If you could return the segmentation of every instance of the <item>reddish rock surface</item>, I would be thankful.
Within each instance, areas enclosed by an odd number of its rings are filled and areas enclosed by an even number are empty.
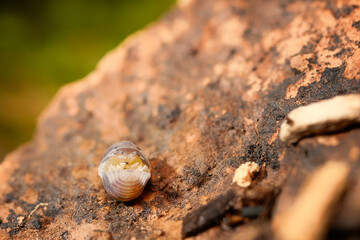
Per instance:
[[[199,239],[250,239],[275,236],[276,228],[271,228],[274,214],[281,214],[292,203],[308,175],[329,160],[342,160],[351,168],[347,190],[342,198],[334,205],[324,232],[329,239],[355,236],[360,227],[359,211],[360,129],[356,126],[334,134],[303,139],[296,145],[287,146],[279,141],[278,135],[281,122],[290,111],[299,106],[340,95],[360,92],[360,7],[358,1],[291,1],[281,0],[245,1],[185,0],[162,19],[132,36],[102,59],[96,69],[84,79],[62,88],[40,117],[33,140],[7,156],[0,166],[0,239],[35,239],[178,239],[189,236]],[[107,148],[114,143],[123,140],[131,140],[148,155],[152,168],[152,177],[143,194],[137,199],[128,203],[116,202],[107,195],[97,174],[98,165]],[[232,181],[236,168],[248,161],[255,161],[261,169],[247,189],[233,185]]]

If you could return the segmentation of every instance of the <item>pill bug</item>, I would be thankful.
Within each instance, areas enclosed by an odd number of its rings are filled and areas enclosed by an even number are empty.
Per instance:
[[[151,176],[150,164],[143,151],[130,141],[124,141],[112,145],[106,152],[99,166],[98,173],[102,180],[105,189],[110,196],[120,201],[129,201],[134,199],[139,196],[142,192]]]

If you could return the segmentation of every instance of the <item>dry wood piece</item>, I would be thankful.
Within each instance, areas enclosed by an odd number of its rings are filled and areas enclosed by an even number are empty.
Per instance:
[[[289,143],[295,143],[301,139],[301,138],[315,134],[335,131],[343,129],[353,124],[360,122],[360,95],[356,94],[352,94],[354,95],[339,96],[319,102],[310,104],[307,106],[300,107],[291,111],[286,118],[286,121],[281,125],[280,136],[281,141]]]
[[[259,165],[254,162],[246,162],[248,163],[241,164],[238,169],[237,169],[233,178],[233,182],[242,187],[248,187],[251,185],[251,181],[254,174],[255,173],[259,171]]]
[[[345,163],[337,161],[330,161],[318,169],[307,179],[294,202],[289,208],[277,214],[273,222],[273,228],[277,239],[290,239],[294,240],[299,239],[320,239],[326,229],[332,214],[332,209],[345,189],[350,169],[348,165]]]
[[[213,200],[208,204],[199,208],[199,209],[187,214],[183,220],[182,235],[183,238],[197,234],[212,226],[215,222],[225,215],[226,211],[230,208],[229,202],[235,197],[235,192],[231,190],[224,195],[223,195]]]

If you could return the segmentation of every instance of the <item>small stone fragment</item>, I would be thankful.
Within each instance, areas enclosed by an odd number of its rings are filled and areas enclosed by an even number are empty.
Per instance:
[[[332,132],[341,130],[355,123],[360,123],[360,95],[358,94],[338,96],[333,98],[314,103],[301,107],[295,109],[290,112],[281,126],[280,131],[280,140],[289,143],[295,143],[304,137],[316,134]]]
[[[192,209],[192,206],[190,202],[187,202],[185,205],[185,209],[188,210]]]
[[[21,225],[25,217],[21,216],[20,216],[18,217],[17,218],[19,226],[20,225]]]
[[[248,162],[239,166],[239,168],[237,169],[233,178],[233,182],[242,187],[250,187],[253,175],[253,174],[259,171],[259,165],[254,162]]]

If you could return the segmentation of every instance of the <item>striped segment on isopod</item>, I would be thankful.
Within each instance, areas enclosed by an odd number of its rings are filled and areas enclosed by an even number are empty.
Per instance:
[[[139,196],[142,192],[151,176],[150,164],[143,151],[131,142],[125,141],[113,145],[107,150],[99,166],[98,173],[102,180],[105,189],[110,196],[120,201],[129,201],[134,199]]]

